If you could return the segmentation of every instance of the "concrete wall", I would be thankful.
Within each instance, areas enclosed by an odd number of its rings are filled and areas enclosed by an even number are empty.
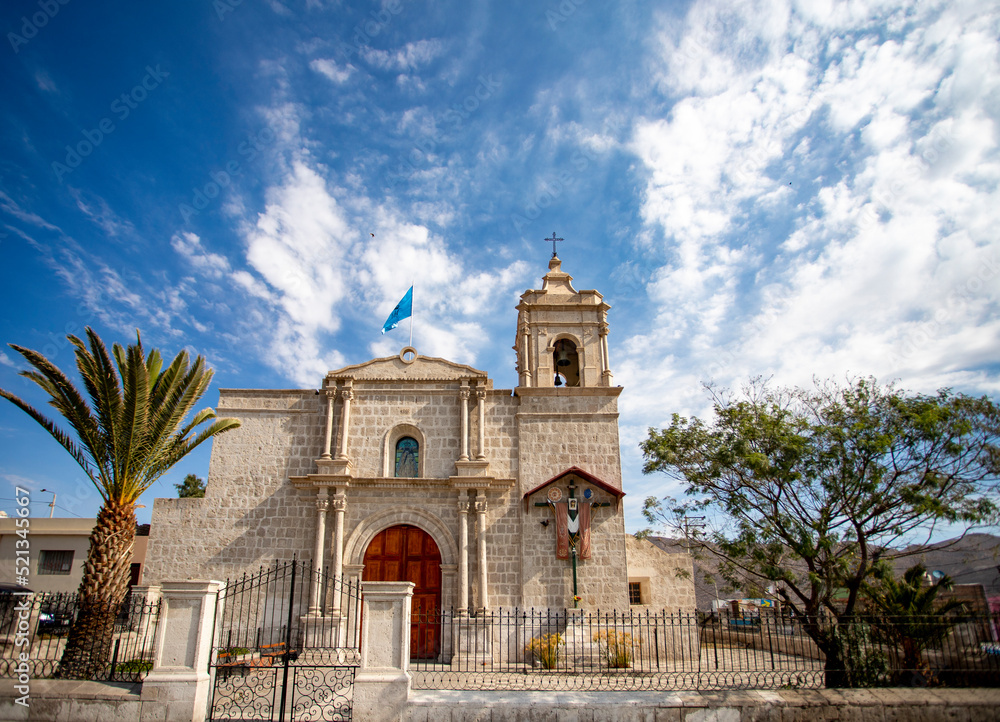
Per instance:
[[[815,722],[822,720],[850,720],[856,722],[942,722],[995,722],[1000,704],[1000,689],[910,689],[785,691],[649,692],[588,691],[584,692],[469,692],[440,690],[411,692],[404,722],[513,722],[517,721],[632,722]]]
[[[89,547],[89,538],[95,523],[95,519],[29,517],[29,582],[28,587],[36,592],[75,593],[79,588]],[[18,538],[15,518],[0,518],[0,583],[15,583],[15,551]],[[40,553],[44,550],[73,550],[73,559],[69,574],[39,574]],[[132,562],[144,564],[147,551],[147,537],[136,537]]]
[[[852,720],[858,722],[940,722],[995,722],[1000,704],[1000,689],[894,689],[864,690],[685,692],[515,692],[411,691],[403,718],[404,722],[504,722],[554,720],[580,722],[814,722],[821,720]],[[14,704],[13,680],[0,680],[0,722],[55,722],[62,719],[76,722],[164,720],[164,703],[141,699],[138,685],[110,685],[92,682],[40,680],[33,683],[29,708]]]

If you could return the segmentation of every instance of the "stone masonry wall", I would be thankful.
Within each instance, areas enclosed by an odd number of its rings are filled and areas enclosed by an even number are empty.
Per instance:
[[[354,385],[355,396],[351,406],[348,453],[353,465],[353,475],[359,477],[383,477],[384,449],[386,435],[399,424],[410,424],[417,427],[425,437],[420,452],[423,456],[423,476],[434,478],[446,478],[455,472],[454,463],[460,455],[460,401],[458,384],[430,384],[358,383]],[[394,448],[389,450],[391,471],[395,452]]]
[[[518,414],[520,487],[521,495],[570,467],[577,465],[613,487],[621,488],[620,458],[616,391],[582,393],[574,388],[541,395],[527,394],[519,397],[521,402]],[[623,513],[620,505],[592,509],[592,559],[578,561],[577,578],[582,607],[588,609],[625,609],[628,605]],[[529,502],[521,543],[524,606],[563,608],[572,605],[572,562],[555,557],[555,528],[551,510],[533,506],[534,497]],[[596,501],[614,501],[606,492],[597,492]],[[541,526],[542,519],[550,519],[549,526]]]
[[[621,470],[618,427],[617,397],[614,393],[581,395],[578,390],[568,389],[551,395],[538,396],[532,395],[521,396],[518,417],[520,487],[522,494],[571,466],[578,466],[612,486],[621,489]]]
[[[629,581],[639,582],[642,586],[642,604],[630,606],[633,611],[642,611],[647,609],[653,612],[658,612],[662,610],[692,612],[696,609],[692,557],[686,553],[669,553],[648,541],[638,539],[628,534],[625,539]]]
[[[485,431],[485,454],[490,463],[489,474],[494,477],[506,479],[517,478],[519,441],[517,434],[517,413],[520,407],[518,398],[512,395],[511,390],[492,390],[488,392]],[[478,438],[478,412],[474,407],[470,413],[470,433],[473,440],[469,450],[474,454],[478,451],[476,445]]]
[[[324,430],[323,399],[312,391],[271,391],[221,390],[217,414],[241,419],[241,427],[214,438],[205,499],[157,499],[154,505],[144,579],[149,584],[158,583],[166,579],[221,578],[253,570],[276,559],[310,557],[315,535],[315,508],[306,492],[297,491],[287,480],[288,476],[309,473],[321,446]]]

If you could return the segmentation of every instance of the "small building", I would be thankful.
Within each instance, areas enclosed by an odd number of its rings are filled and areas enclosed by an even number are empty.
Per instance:
[[[76,593],[81,582],[95,520],[87,518],[45,518],[29,517],[30,523],[26,537],[29,565],[28,583],[23,585],[36,592],[55,593]],[[0,518],[0,583],[16,584],[15,563],[18,547],[17,542],[23,538],[17,534],[17,517]],[[148,546],[148,524],[138,527],[131,565],[131,584],[140,584]]]

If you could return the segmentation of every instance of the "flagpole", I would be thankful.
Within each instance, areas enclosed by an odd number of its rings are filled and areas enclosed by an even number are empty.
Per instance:
[[[410,322],[410,326],[409,341],[408,345],[412,348],[413,319],[412,298],[412,292],[413,284],[411,281],[411,305]]]

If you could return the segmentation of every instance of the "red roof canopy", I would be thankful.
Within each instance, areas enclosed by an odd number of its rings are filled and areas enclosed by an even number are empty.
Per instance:
[[[574,475],[614,496],[617,503],[626,493],[612,486],[586,471],[576,466],[572,466],[534,488],[524,494],[523,499],[527,508],[527,501],[530,496],[542,490],[546,487],[560,480],[569,475]]]

